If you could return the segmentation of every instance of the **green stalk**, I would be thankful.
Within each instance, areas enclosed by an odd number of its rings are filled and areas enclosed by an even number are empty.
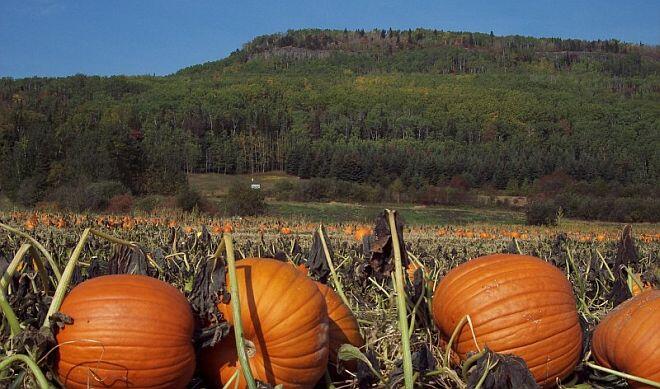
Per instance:
[[[223,385],[222,389],[228,389],[232,386],[230,385],[235,382],[234,387],[237,387],[238,385],[238,381],[237,379],[239,372],[238,368],[235,372],[227,382]]]
[[[19,249],[14,256],[12,260],[8,266],[5,272],[0,280],[0,289],[2,292],[6,292],[10,281],[14,273],[18,267],[23,258],[32,246],[28,243],[24,243]]]
[[[126,246],[136,246],[136,244],[137,243],[124,240],[102,232],[97,230],[91,229],[90,228],[90,233],[98,237],[114,243]]]
[[[350,308],[351,306],[347,297],[344,292],[338,276],[334,267],[334,265],[330,256],[328,247],[325,238],[323,231],[323,225],[321,224],[318,229],[320,238],[329,269],[333,280],[333,283],[338,294],[346,306]]]
[[[20,354],[16,354],[11,356],[4,359],[0,360],[0,371],[1,371],[7,368],[13,363],[19,361],[25,363],[31,371],[36,379],[38,385],[40,389],[49,389],[51,386],[41,370],[38,366],[32,359],[25,355]]]
[[[490,359],[490,355],[487,360],[486,367],[482,375],[477,383],[475,387],[475,389],[481,389],[482,386],[491,369],[498,363],[496,362],[492,365],[491,366]]]
[[[587,361],[585,364],[593,369],[602,371],[619,377],[638,382],[648,385],[655,388],[660,388],[660,382],[653,381],[651,380],[621,372],[600,366],[596,364]]]
[[[445,362],[446,366],[450,365],[451,352],[451,348],[456,338],[463,327],[467,321],[468,316],[466,314],[457,324],[454,330],[451,335],[446,347]]]
[[[598,249],[596,249],[596,251],[601,261],[601,262],[605,267],[612,281],[615,281],[616,279],[609,266],[608,266],[606,261],[602,254],[600,253]]]
[[[225,234],[223,237],[225,244],[227,256],[228,276],[229,276],[232,312],[234,324],[234,331],[236,342],[237,352],[240,364],[249,389],[256,389],[257,387],[251,369],[245,347],[245,343],[243,337],[240,300],[238,282],[236,275],[236,267],[233,246],[233,242],[230,234]]]
[[[396,227],[395,215],[395,211],[387,210],[390,228],[395,261],[395,278],[396,300],[397,304],[399,328],[401,332],[402,343],[404,379],[406,389],[412,389],[414,385],[413,369],[410,345],[410,338],[408,332],[407,307],[405,294],[403,270],[400,244]]]
[[[425,293],[420,293],[420,295],[412,310],[411,314],[411,318],[409,328],[409,335],[411,336],[414,331],[416,321],[416,317],[417,311],[424,297],[425,297]]]
[[[486,353],[486,349],[484,348],[479,352],[466,359],[462,366],[461,370],[463,379],[467,382],[468,378],[468,372],[475,362],[479,359]]]
[[[4,291],[0,290],[0,310],[3,314],[7,321],[10,327],[10,338],[12,338],[20,333],[22,329],[19,322],[17,317],[7,300]]]
[[[59,281],[61,277],[61,274],[58,267],[56,263],[48,251],[37,241],[28,234],[24,232],[2,223],[0,223],[0,227],[8,231],[12,232],[25,238],[35,247],[40,251],[47,260],[50,265],[57,280]]]
[[[50,317],[57,312],[58,312],[64,299],[66,292],[83,249],[89,237],[91,230],[90,228],[86,228],[83,232],[81,237],[70,258],[64,270],[64,272],[57,286],[53,299],[41,328],[50,328]]]
[[[30,252],[34,258],[33,261],[35,265],[38,274],[41,280],[46,294],[50,294],[50,280],[48,276],[47,272],[44,266],[43,260],[41,256],[38,251],[32,246],[30,246]]]

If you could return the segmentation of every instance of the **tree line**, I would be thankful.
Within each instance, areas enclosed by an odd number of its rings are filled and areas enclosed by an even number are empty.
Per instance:
[[[186,173],[213,172],[232,174],[281,170],[303,177],[320,177],[388,187],[398,178],[407,187],[442,186],[458,175],[471,186],[514,190],[527,187],[546,175],[561,171],[580,183],[611,183],[623,187],[657,188],[660,138],[658,48],[620,42],[547,39],[417,29],[405,31],[385,30],[364,31],[302,30],[259,37],[223,60],[194,66],[167,77],[99,77],[79,75],[61,78],[0,79],[0,189],[13,199],[29,205],[48,198],[58,189],[110,180],[119,182],[134,194],[172,193],[186,183]],[[654,197],[653,189],[634,196]]]

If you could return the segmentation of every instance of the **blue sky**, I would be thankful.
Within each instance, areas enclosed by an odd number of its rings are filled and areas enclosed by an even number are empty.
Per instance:
[[[568,0],[429,0],[387,1],[302,0],[264,1],[238,0],[233,1],[177,0],[1,0],[0,5],[0,77],[63,76],[79,73],[104,75],[123,74],[168,74],[186,66],[222,58],[255,36],[292,29],[310,27],[348,29],[396,28],[403,29],[421,27],[451,30],[493,32],[498,35],[516,34],[549,37],[596,39],[616,38],[624,41],[649,44],[660,44],[660,0],[610,0],[590,1]]]

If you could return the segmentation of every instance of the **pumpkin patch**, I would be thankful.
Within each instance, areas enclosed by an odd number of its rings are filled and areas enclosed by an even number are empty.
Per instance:
[[[11,225],[0,223],[0,311],[0,387],[9,382],[17,387],[116,388],[250,387],[254,379],[258,387],[311,388],[333,384],[336,388],[422,387],[455,388],[475,387],[481,381],[482,388],[547,387],[581,385],[652,387],[657,381],[657,286],[657,241],[646,238],[656,235],[649,226],[624,244],[611,242],[618,234],[600,225],[587,235],[557,234],[545,228],[401,226],[405,238],[406,262],[399,243],[383,229],[399,224],[392,212],[381,213],[374,238],[358,241],[355,234],[368,228],[360,221],[326,226],[305,220],[223,219],[202,220],[174,215],[125,216],[74,215],[16,211],[6,215]],[[620,292],[634,296],[612,310],[611,293],[620,284]],[[627,256],[625,266],[616,265],[622,252]],[[490,254],[504,251],[535,254]],[[590,339],[591,354],[584,353]]]

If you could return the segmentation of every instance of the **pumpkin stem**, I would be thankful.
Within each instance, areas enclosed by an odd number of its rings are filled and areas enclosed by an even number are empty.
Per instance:
[[[58,267],[56,263],[48,251],[37,241],[28,234],[24,232],[2,223],[0,223],[0,227],[8,231],[16,234],[25,238],[29,241],[32,246],[39,250],[47,260],[53,271],[58,282],[61,278],[61,274]]]
[[[401,332],[402,340],[403,364],[405,389],[412,389],[414,385],[413,369],[412,362],[407,314],[407,308],[405,291],[404,287],[403,268],[402,263],[400,242],[399,242],[395,219],[396,211],[387,210],[395,262],[395,282],[396,298],[399,320],[399,328]]]
[[[234,326],[234,331],[236,342],[237,353],[240,364],[249,389],[257,389],[257,387],[251,369],[246,348],[246,344],[242,335],[243,333],[241,315],[241,311],[238,281],[236,275],[236,268],[232,238],[230,233],[223,234],[223,239],[226,249],[228,273],[230,285],[231,303]],[[254,343],[252,347],[254,350]]]
[[[612,369],[606,368],[588,361],[584,363],[593,369],[605,372],[619,377],[638,382],[648,385],[655,388],[660,388],[660,382],[653,381],[649,379],[644,378],[621,372]]]
[[[49,389],[50,385],[48,381],[43,373],[39,367],[32,359],[25,355],[21,354],[16,354],[11,356],[4,359],[0,360],[0,371],[5,369],[15,362],[19,361],[24,363],[30,369],[34,376],[40,389]]]
[[[248,357],[249,358],[253,358],[256,353],[256,348],[253,342],[248,339],[244,339],[246,352]]]
[[[323,224],[321,224],[318,229],[320,238],[326,259],[336,291],[346,306],[350,308],[351,306],[349,302],[347,297],[344,292],[338,276],[335,269],[334,265],[330,256],[328,247],[325,238]]]

